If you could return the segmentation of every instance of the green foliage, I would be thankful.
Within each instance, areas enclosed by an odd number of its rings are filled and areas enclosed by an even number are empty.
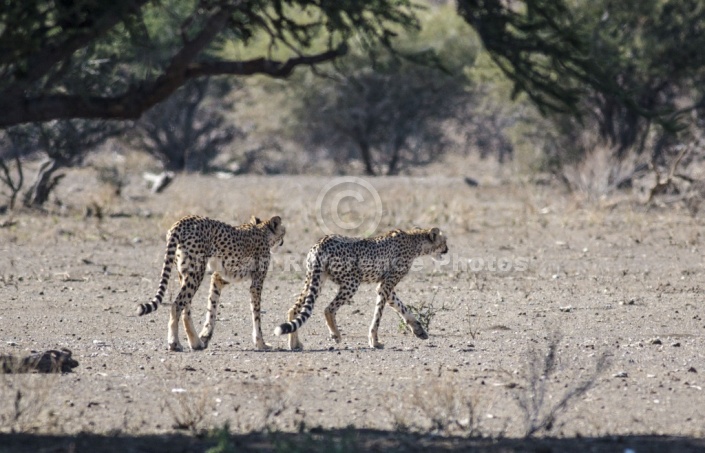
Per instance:
[[[228,2],[181,0],[127,0],[118,2],[29,0],[21,2],[3,2],[0,11],[0,113],[0,127],[28,122],[75,118],[109,118],[134,119],[147,109],[165,99],[189,79],[219,74],[250,75],[258,73],[287,78],[298,65],[311,65],[336,58],[345,52],[345,43],[353,37],[368,46],[388,46],[393,35],[401,29],[416,26],[415,6],[409,0],[377,0],[362,2],[324,0],[313,3],[300,0],[265,0],[242,2]],[[226,50],[234,45],[246,47],[257,42],[266,44],[252,49],[246,60],[228,60]],[[286,57],[285,61],[272,60],[275,51]],[[311,56],[315,43],[323,50]]]
[[[524,92],[545,112],[568,112],[579,121],[594,121],[600,137],[616,145],[621,152],[636,144],[649,125],[655,123],[668,133],[673,133],[684,125],[680,100],[685,97],[696,100],[684,110],[697,109],[703,107],[703,94],[700,88],[705,67],[705,59],[699,51],[705,43],[704,23],[705,5],[694,0],[640,1],[611,2],[606,0],[594,2],[573,2],[546,0],[527,0],[520,2],[522,8],[510,8],[499,1],[470,1],[459,2],[459,12],[477,30],[488,50],[501,69],[514,83],[515,93]]]
[[[702,88],[705,74],[705,58],[700,50],[705,46],[705,5],[695,0],[642,0],[584,2],[565,0],[525,0],[509,4],[498,0],[461,0],[458,5],[460,15],[476,29],[493,60],[513,84],[514,94],[524,93],[548,117],[550,128],[545,128],[545,121],[534,118],[525,130],[546,153],[546,161],[560,165],[581,159],[595,147],[606,146],[613,148],[616,157],[622,159],[630,153],[640,154],[647,150],[656,157],[668,152],[676,135],[686,140],[699,125],[705,102],[705,92]]]
[[[236,453],[238,450],[231,440],[230,425],[226,422],[222,428],[218,429],[211,433],[210,432],[209,438],[211,438],[217,442],[216,445],[206,450],[206,453]]]

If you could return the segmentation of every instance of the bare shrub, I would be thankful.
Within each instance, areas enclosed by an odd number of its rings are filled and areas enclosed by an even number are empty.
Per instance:
[[[548,337],[545,351],[539,351],[533,347],[529,348],[526,354],[526,363],[523,375],[524,384],[512,387],[512,395],[522,414],[525,427],[524,436],[529,437],[541,431],[549,431],[554,427],[559,416],[567,410],[572,402],[581,397],[597,384],[597,379],[608,367],[607,355],[603,354],[597,357],[594,370],[586,376],[576,380],[572,385],[568,386],[561,396],[557,398],[551,393],[550,384],[551,380],[555,379],[559,364],[558,350],[561,338],[559,334],[555,333]]]
[[[41,429],[46,430],[53,423],[59,422],[55,418],[55,414],[49,409],[47,403],[54,389],[55,381],[54,376],[40,375],[27,375],[5,374],[0,379],[0,432],[35,432]],[[55,420],[48,424],[47,418]]]
[[[123,138],[126,143],[135,149],[143,150],[159,160],[166,171],[207,171],[213,160],[237,137],[242,137],[242,131],[232,124],[226,113],[233,107],[227,96],[233,85],[226,79],[199,79],[187,83],[166,100],[150,109],[144,115]]]
[[[617,151],[612,147],[597,145],[578,162],[571,164],[566,164],[562,170],[562,174],[565,182],[572,191],[582,193],[592,198],[597,198],[611,194],[617,189],[629,186],[632,178],[639,165],[637,156],[633,153],[622,158],[617,157]]]
[[[23,186],[24,182],[24,177],[22,163],[18,154],[8,159],[4,157],[0,156],[0,182],[4,187],[8,189],[9,193],[2,193],[6,195],[9,201],[8,205],[9,209],[13,209],[15,205],[17,197]]]
[[[254,419],[253,430],[258,431],[263,431],[272,432],[277,430],[277,418],[288,408],[286,393],[282,385],[269,382],[264,385],[255,397],[259,406],[258,411],[255,411]]]
[[[206,429],[206,419],[209,413],[213,412],[210,402],[211,402],[210,393],[206,390],[190,391],[186,391],[182,389],[173,389],[171,394],[176,396],[170,400],[165,398],[165,406],[173,418],[172,428],[179,430],[187,430],[194,434],[202,432]]]
[[[469,395],[465,387],[454,380],[440,378],[427,385],[419,385],[412,390],[410,397],[405,399],[396,406],[388,406],[387,410],[393,418],[394,429],[400,431],[430,432],[435,434],[452,435],[483,436],[478,412],[479,398],[476,393]],[[389,401],[400,401],[396,398],[390,398]]]

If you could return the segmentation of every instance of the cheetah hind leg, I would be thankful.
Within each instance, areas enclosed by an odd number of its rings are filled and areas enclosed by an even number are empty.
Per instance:
[[[212,275],[208,300],[208,304],[206,318],[202,329],[199,335],[200,340],[204,344],[204,348],[207,348],[212,337],[217,317],[217,310],[222,288],[227,284],[216,271]]]
[[[183,348],[180,343],[178,337],[178,324],[181,312],[175,302],[170,309],[170,313],[168,327],[168,337],[167,341],[168,345],[168,350],[176,352],[182,352]]]
[[[205,349],[205,346],[199,337],[195,329],[191,315],[191,303],[205,273],[205,263],[189,259],[185,259],[179,270],[181,284],[181,288],[175,302],[176,310],[171,310],[175,317],[173,320],[170,316],[170,327],[174,326],[173,333],[170,331],[169,341],[170,349],[174,339],[178,345],[178,333],[177,331],[179,314],[185,330],[190,347],[192,351]]]
[[[187,335],[188,342],[190,347],[192,351],[196,351],[205,349],[207,347],[204,343],[199,337],[196,331],[191,314],[191,307],[189,303],[185,308],[182,313],[182,322]]]
[[[339,286],[338,292],[332,302],[328,305],[324,311],[325,320],[329,330],[330,338],[334,340],[336,343],[340,343],[342,338],[336,322],[336,314],[339,308],[344,305],[349,304],[358,287],[358,284],[354,282],[347,282]]]

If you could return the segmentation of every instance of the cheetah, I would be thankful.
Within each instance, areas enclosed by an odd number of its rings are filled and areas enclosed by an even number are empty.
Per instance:
[[[336,323],[335,315],[340,306],[349,303],[361,283],[377,283],[377,299],[373,319],[369,329],[369,347],[374,348],[383,348],[378,339],[378,329],[385,304],[390,304],[419,339],[428,339],[428,334],[396,294],[395,287],[409,271],[415,258],[424,255],[431,255],[437,260],[448,251],[446,238],[437,227],[429,229],[394,230],[379,236],[363,239],[332,235],[323,237],[309,252],[307,258],[307,275],[303,291],[294,305],[288,312],[288,321],[275,329],[275,335],[289,334],[288,345],[290,350],[303,349],[297,331],[311,315],[316,298],[319,294],[325,279],[329,278],[339,286],[337,295],[324,311],[325,319],[332,339],[340,343],[341,336]]]
[[[138,306],[136,315],[141,316],[156,310],[163,300],[173,264],[176,260],[180,286],[180,290],[171,308],[168,326],[168,349],[172,351],[182,351],[178,336],[178,322],[181,317],[191,350],[205,349],[212,337],[215,324],[217,307],[222,288],[229,282],[251,277],[250,291],[253,328],[253,340],[257,349],[268,349],[269,345],[264,342],[261,329],[260,316],[261,293],[270,262],[270,249],[277,245],[282,245],[285,229],[279,216],[275,216],[264,222],[253,216],[249,223],[234,227],[220,221],[198,216],[186,216],[175,223],[166,234],[167,243],[166,254],[158,290],[152,301]],[[196,333],[191,316],[191,302],[204,277],[207,266],[212,272],[206,318],[200,336]]]

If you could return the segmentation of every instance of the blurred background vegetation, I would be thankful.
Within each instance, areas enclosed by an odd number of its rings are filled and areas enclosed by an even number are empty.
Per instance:
[[[705,6],[700,0],[484,0],[432,1],[378,0],[363,2],[326,0],[302,1],[129,0],[115,4],[85,0],[27,0],[0,4],[0,206],[43,206],[66,168],[90,164],[92,155],[142,153],[152,156],[152,171],[282,174],[443,174],[481,179],[481,172],[464,163],[491,160],[515,179],[559,185],[597,197],[640,186],[648,202],[663,194],[700,193],[705,105]]]

